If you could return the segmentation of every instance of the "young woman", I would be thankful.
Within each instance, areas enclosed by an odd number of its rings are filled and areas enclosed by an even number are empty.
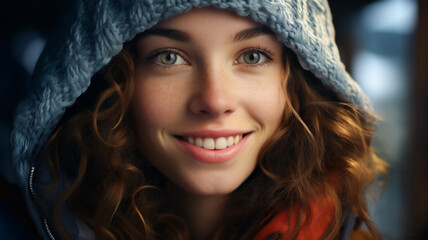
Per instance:
[[[325,1],[188,1],[100,1],[78,1],[41,57],[34,76],[34,93],[19,106],[12,138],[15,164],[32,217],[42,237],[49,239],[326,239],[347,239],[353,229],[358,229],[363,222],[374,238],[380,238],[368,214],[364,191],[385,166],[375,156],[370,146],[374,120],[369,101],[345,71],[339,59],[328,7]]]

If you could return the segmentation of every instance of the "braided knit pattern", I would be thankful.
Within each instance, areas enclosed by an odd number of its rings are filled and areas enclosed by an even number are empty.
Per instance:
[[[66,110],[89,86],[91,77],[111,60],[122,48],[124,42],[131,39],[139,33],[150,28],[160,21],[190,10],[193,7],[213,6],[217,8],[232,10],[242,16],[248,16],[255,21],[267,25],[277,34],[277,38],[296,53],[303,68],[310,71],[326,85],[330,87],[342,98],[357,106],[370,117],[372,112],[371,104],[366,96],[345,70],[340,58],[334,38],[335,33],[327,0],[239,0],[233,1],[217,0],[75,0],[73,6],[67,9],[67,14],[56,29],[54,37],[49,40],[47,46],[39,60],[32,78],[32,92],[18,107],[14,123],[14,129],[11,136],[12,160],[22,189],[27,189],[28,174],[41,147],[53,130]]]

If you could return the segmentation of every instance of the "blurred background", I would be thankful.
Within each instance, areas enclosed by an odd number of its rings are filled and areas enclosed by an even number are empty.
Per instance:
[[[428,239],[428,79],[428,0],[329,0],[336,29],[336,38],[347,69],[364,90],[372,101],[375,109],[382,119],[379,123],[374,143],[377,153],[391,165],[388,184],[386,189],[374,187],[378,201],[370,204],[371,213],[380,231],[386,239]],[[52,0],[3,0],[0,12],[1,21],[0,44],[0,177],[13,184],[15,180],[9,165],[9,139],[14,109],[19,101],[28,91],[31,75],[38,57],[42,50],[59,16],[64,1]],[[8,231],[15,231],[19,226],[4,227],[7,223],[0,222],[0,237]],[[8,198],[2,194],[0,187],[0,200]],[[4,207],[0,202],[0,210],[5,211]]]

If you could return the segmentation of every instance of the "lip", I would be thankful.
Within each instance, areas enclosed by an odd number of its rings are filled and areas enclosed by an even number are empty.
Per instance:
[[[219,131],[205,130],[196,132],[176,135],[177,140],[183,149],[195,159],[200,162],[216,164],[226,162],[235,157],[241,150],[246,144],[252,132],[237,131],[229,130]],[[237,135],[243,135],[243,138],[236,144],[231,146],[224,149],[208,150],[190,143],[180,137],[198,137],[205,138],[209,137],[214,138],[231,136],[235,136]]]
[[[181,134],[177,134],[176,136],[189,137],[198,137],[205,138],[209,137],[214,138],[224,137],[231,136],[242,135],[250,133],[249,131],[245,131],[227,130],[201,130],[201,131],[186,133]]]

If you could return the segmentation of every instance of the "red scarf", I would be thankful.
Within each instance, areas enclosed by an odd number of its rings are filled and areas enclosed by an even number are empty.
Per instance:
[[[317,197],[310,200],[310,208],[312,215],[311,220],[308,225],[302,228],[301,229],[298,235],[297,240],[307,240],[320,239],[325,230],[330,222],[333,218],[334,214],[334,204],[332,200],[328,197]],[[290,226],[293,227],[295,223],[290,223],[288,216],[291,212],[289,210],[285,210],[280,212],[266,225],[257,233],[253,240],[263,240],[272,234],[277,232],[285,235]]]

